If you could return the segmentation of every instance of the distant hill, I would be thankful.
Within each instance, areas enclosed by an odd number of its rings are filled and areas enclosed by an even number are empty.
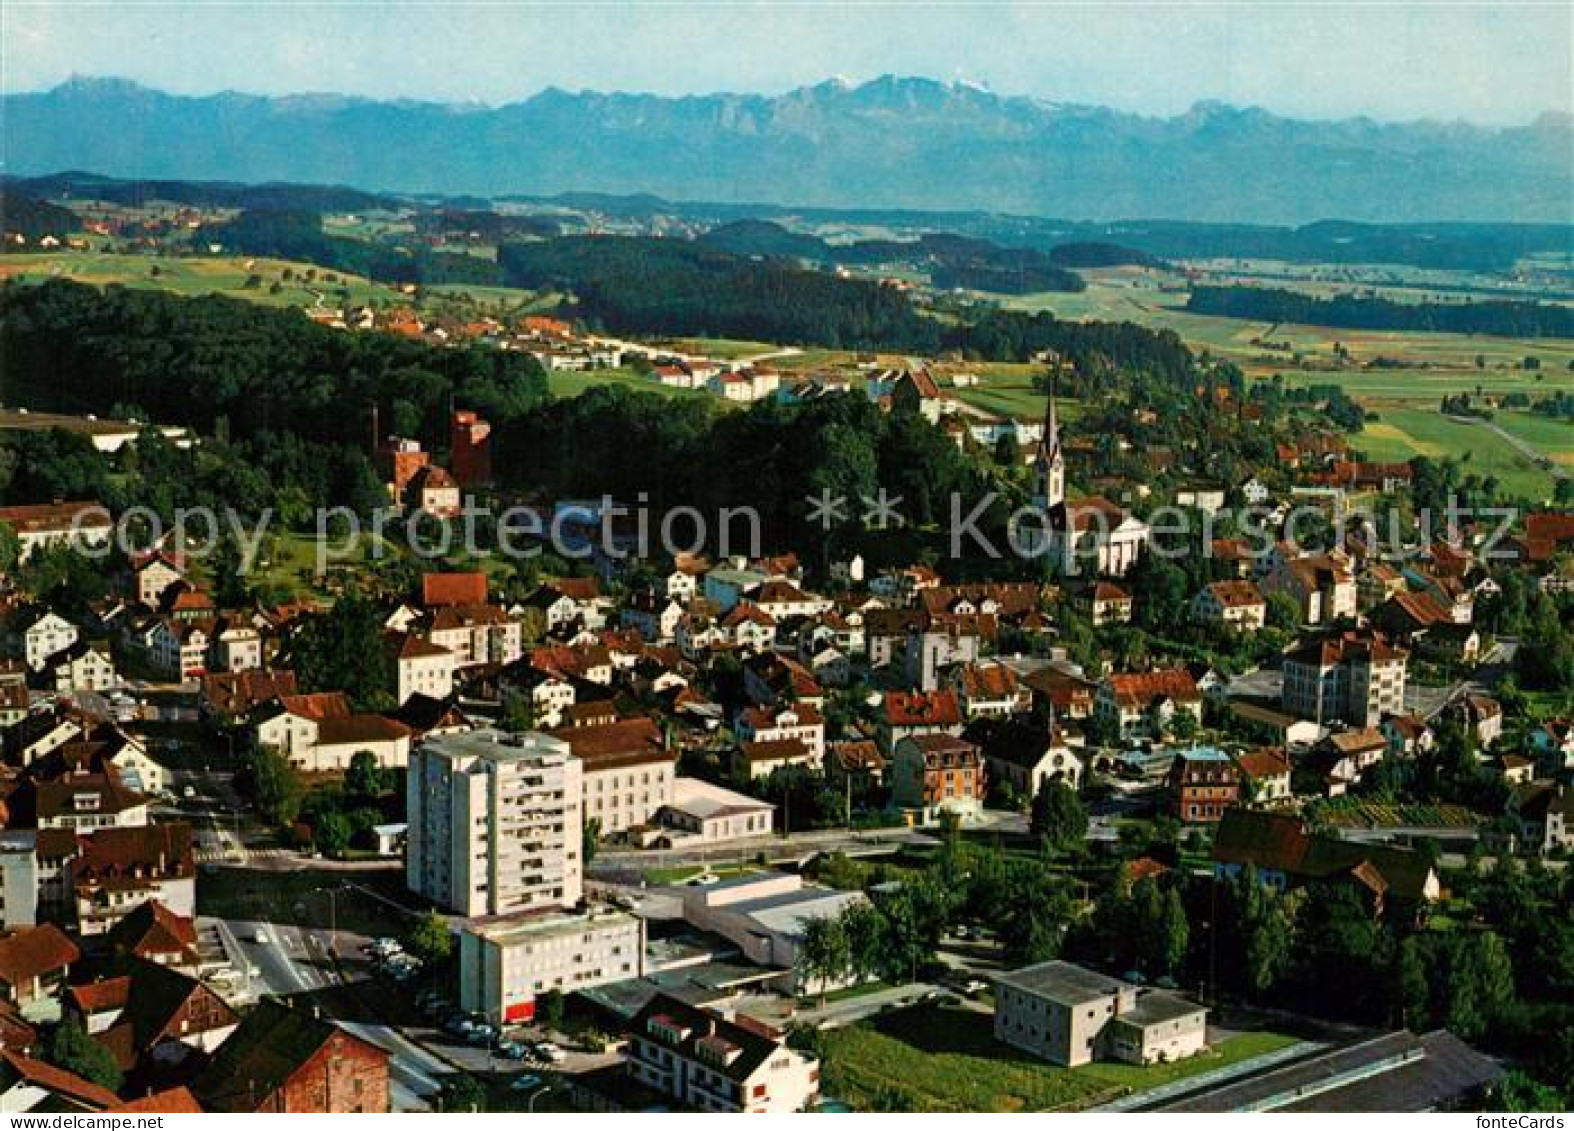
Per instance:
[[[1569,162],[1574,126],[1567,116],[1549,114],[1523,127],[1489,128],[1456,123],[1291,120],[1256,109],[1204,103],[1175,118],[1147,118],[1097,107],[1056,104],[923,79],[888,77],[861,85],[828,82],[779,95],[721,94],[687,97],[546,90],[525,101],[497,107],[378,101],[331,95],[182,97],[111,79],[76,79],[48,91],[4,96],[8,169],[23,174],[84,167],[115,176],[351,184],[377,191],[483,195],[652,193],[675,199],[782,202],[801,206],[963,210],[1106,219],[1129,217],[1292,224],[1329,216],[1368,221],[1511,220],[1567,223],[1574,182]],[[274,201],[275,207],[322,207],[301,201]]]
[[[1139,250],[1112,243],[1100,242],[1073,242],[1055,246],[1047,253],[1051,262],[1064,268],[1096,268],[1126,266],[1160,267],[1165,265],[1162,259]]]
[[[5,187],[0,187],[0,235],[22,237],[26,243],[17,246],[8,238],[0,242],[0,246],[7,250],[33,250],[32,245],[45,236],[60,238],[80,228],[80,218],[70,210]]]
[[[86,172],[70,171],[25,178],[10,177],[6,180],[36,197],[101,201],[133,206],[159,201],[206,207],[303,210],[325,212],[353,212],[400,206],[394,199],[348,187],[305,184],[249,184],[220,180],[192,181],[180,179],[124,179]]]
[[[936,286],[1010,294],[1084,290],[1082,277],[1052,261],[1050,256],[1035,249],[1001,246],[990,241],[947,233],[927,233],[910,240],[867,240],[835,245],[811,235],[795,233],[771,221],[744,220],[723,225],[702,236],[701,243],[739,255],[797,259],[828,265],[857,265],[910,264],[928,273]]]

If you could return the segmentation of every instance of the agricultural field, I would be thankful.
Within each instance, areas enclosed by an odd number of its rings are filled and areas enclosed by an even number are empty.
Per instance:
[[[1297,1038],[1277,1033],[1243,1033],[1229,1037],[1207,1053],[1178,1062],[1141,1067],[1099,1062],[1072,1069],[1057,1067],[993,1040],[991,1015],[976,1010],[938,1005],[890,1012],[824,1035],[822,1067],[825,1093],[864,1111],[895,1107],[922,1112],[1032,1112],[1079,1110],[1290,1046]]]
[[[332,214],[323,216],[323,229],[325,234],[372,241],[413,234],[415,230],[414,224],[409,217],[389,212],[373,211],[361,214]]]
[[[1045,415],[1046,396],[1033,388],[1030,382],[1011,380],[994,381],[986,379],[977,386],[955,390],[955,394],[963,403],[981,411],[995,415],[1037,421]],[[1081,415],[1082,407],[1078,402],[1061,397],[1057,398],[1058,414],[1063,422],[1074,421]]]
[[[1351,437],[1352,446],[1373,460],[1400,462],[1421,455],[1436,458],[1450,456],[1467,461],[1466,471],[1498,478],[1506,495],[1539,502],[1551,499],[1555,478],[1485,423],[1444,417],[1433,408],[1379,408],[1377,420],[1367,422],[1362,432]]]
[[[1522,411],[1500,411],[1495,414],[1492,423],[1534,447],[1559,466],[1574,474],[1574,422]]]
[[[60,277],[95,286],[121,285],[134,288],[165,291],[186,296],[221,294],[269,306],[310,308],[322,302],[337,306],[340,292],[348,288],[351,304],[409,302],[393,288],[358,277],[289,261],[246,257],[170,257],[147,254],[121,254],[68,251],[4,256],[0,261],[0,279],[34,283]],[[314,272],[316,279],[307,280],[307,271]]]
[[[554,312],[563,297],[555,292],[535,292],[511,287],[474,284],[437,284],[423,288],[424,298],[415,302],[417,309],[445,308],[445,300],[481,313],[501,315],[514,315]]]
[[[1357,290],[1397,302],[1458,301],[1464,298],[1567,301],[1574,296],[1569,287],[1568,267],[1555,256],[1541,262],[1526,262],[1521,277],[1512,278],[1486,272],[1426,268],[1399,264],[1310,263],[1246,259],[1188,260],[1186,266],[1199,272],[1208,284],[1244,283],[1277,287],[1325,297]],[[1525,281],[1524,274],[1540,275],[1533,281]]]
[[[1284,325],[1186,312],[1186,281],[1178,274],[1145,268],[1113,268],[1084,272],[1089,287],[1079,294],[1046,293],[1003,298],[1003,305],[1012,309],[1049,310],[1061,318],[1126,321],[1174,331],[1193,347],[1233,361],[1255,377],[1283,373],[1288,381],[1347,383],[1371,378],[1383,383],[1388,393],[1408,397],[1415,382],[1414,395],[1434,400],[1449,392],[1471,391],[1478,383],[1494,391],[1545,389],[1567,378],[1568,364],[1574,360],[1574,341],[1551,339],[1513,339],[1466,335],[1379,331]],[[1416,368],[1372,370],[1340,365],[1333,348],[1337,342],[1358,367],[1379,361]],[[1527,356],[1541,361],[1540,373],[1517,368]]]
[[[1319,806],[1320,819],[1336,827],[1356,829],[1409,827],[1475,829],[1481,819],[1465,807],[1449,804],[1394,803],[1347,797],[1328,801]]]
[[[239,256],[177,256],[73,250],[0,257],[0,280],[39,282],[52,278],[64,278],[96,286],[120,285],[190,296],[220,294],[268,306],[307,309],[342,306],[348,291],[348,305],[411,306],[425,313],[450,312],[458,313],[519,314],[553,310],[562,296],[513,288],[466,284],[445,284],[428,287],[418,299],[390,285],[301,262]]]

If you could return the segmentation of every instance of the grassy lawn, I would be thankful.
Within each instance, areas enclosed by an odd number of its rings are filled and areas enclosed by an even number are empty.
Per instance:
[[[1485,425],[1447,419],[1434,409],[1414,408],[1386,408],[1379,411],[1380,420],[1368,422],[1363,431],[1351,438],[1351,445],[1379,461],[1403,461],[1416,456],[1469,458],[1465,471],[1497,477],[1508,495],[1540,500],[1551,498],[1554,484],[1551,475]]]
[[[668,348],[682,354],[696,355],[721,360],[735,360],[763,354],[777,352],[781,347],[766,342],[717,338],[678,338],[674,339],[657,339],[652,344],[658,347]]]
[[[827,993],[823,999],[827,1005],[847,1000],[851,1000],[893,988],[893,984],[885,981],[878,979],[860,983]],[[820,1001],[818,994],[800,998],[800,1005],[804,1007],[819,1007]]]
[[[825,1054],[822,1066],[826,1094],[849,1102],[855,1109],[868,1110],[893,1100],[922,1112],[1000,1112],[1081,1109],[1292,1045],[1297,1038],[1273,1033],[1249,1033],[1231,1037],[1203,1055],[1170,1064],[1143,1066],[1097,1063],[1073,1069],[1057,1067],[993,1040],[991,1015],[975,1011],[936,1005],[886,1013],[864,1023],[824,1033]]]
[[[1046,402],[1045,395],[1032,387],[1031,380],[993,381],[987,379],[976,386],[955,390],[956,397],[966,404],[998,416],[1018,418],[1033,421],[1041,420],[1045,412]],[[1081,415],[1082,406],[1076,402],[1057,397],[1057,413],[1062,421],[1074,421]]]
[[[325,549],[325,559],[331,569],[395,561],[405,552],[397,539],[379,538],[368,530],[358,541],[356,547],[348,552],[339,552],[347,540],[331,536],[322,544],[313,534],[291,531],[266,535],[253,576],[253,583],[288,589],[299,595],[313,593],[320,596],[326,593],[316,585],[319,549]],[[374,550],[380,544],[382,549],[380,558],[374,558]]]
[[[477,284],[436,284],[425,288],[434,305],[441,305],[441,299],[467,299],[483,310],[494,313],[520,314],[554,310],[561,296],[552,292],[541,293],[512,287]]]
[[[717,864],[706,866],[691,865],[668,868],[649,869],[643,872],[646,882],[652,886],[662,886],[680,884],[697,876],[708,874],[723,878],[752,874],[761,870],[753,865],[725,864]]]
[[[654,379],[627,369],[596,369],[581,372],[553,371],[548,373],[548,389],[554,397],[571,397],[597,386],[622,386],[633,391],[674,398],[702,398],[715,401],[719,405],[725,403],[705,390],[677,389],[664,386]]]

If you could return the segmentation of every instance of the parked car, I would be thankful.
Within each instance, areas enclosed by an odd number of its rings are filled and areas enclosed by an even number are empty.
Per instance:
[[[524,1073],[514,1079],[510,1089],[517,1091],[527,1091],[534,1090],[542,1084],[541,1076],[531,1073]]]
[[[567,1060],[567,1055],[562,1048],[552,1042],[544,1041],[536,1044],[535,1049],[538,1054],[549,1063],[559,1064]]]

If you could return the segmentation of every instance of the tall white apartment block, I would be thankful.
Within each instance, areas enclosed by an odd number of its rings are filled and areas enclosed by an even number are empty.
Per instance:
[[[582,898],[582,766],[565,742],[540,733],[514,734],[485,729],[429,738],[411,754],[407,783],[408,826],[406,868],[408,888],[444,907],[465,916],[491,916],[576,906]]]

